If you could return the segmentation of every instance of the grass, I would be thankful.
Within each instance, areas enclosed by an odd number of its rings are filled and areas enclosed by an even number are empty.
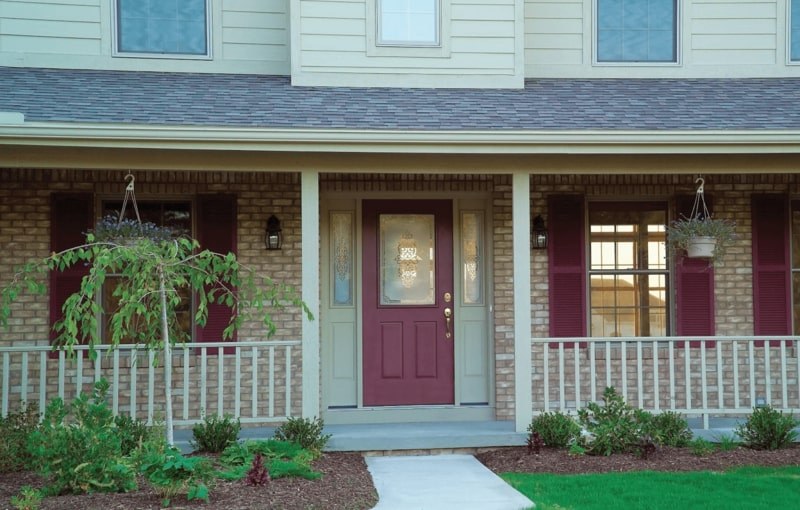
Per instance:
[[[679,473],[646,471],[638,472],[570,475],[505,473],[501,477],[534,502],[538,510],[604,510],[612,508],[659,510],[689,509],[696,510],[717,510],[797,508],[800,491],[800,466],[777,468],[749,467],[722,472],[683,472]]]

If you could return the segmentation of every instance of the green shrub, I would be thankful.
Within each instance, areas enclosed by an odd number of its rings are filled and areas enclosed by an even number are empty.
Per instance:
[[[679,413],[667,411],[652,416],[645,428],[646,433],[650,435],[658,444],[667,446],[678,447],[686,447],[692,439],[693,435],[689,428],[687,420]]]
[[[12,472],[26,469],[31,459],[26,449],[26,444],[28,437],[38,425],[40,416],[34,406],[29,404],[21,407],[20,411],[8,414],[5,418],[0,417],[0,472]]]
[[[785,415],[769,406],[761,408],[755,408],[745,423],[738,426],[736,432],[746,446],[755,449],[775,450],[790,445],[798,435],[793,429],[800,425],[800,421],[794,419],[792,414]]]
[[[11,497],[10,501],[13,507],[18,510],[39,510],[43,498],[41,492],[29,486],[23,486],[19,495]]]
[[[584,408],[577,411],[580,424],[589,433],[578,438],[581,447],[585,449],[587,454],[596,455],[608,455],[631,451],[639,444],[653,418],[653,414],[640,410],[635,410],[625,402],[621,395],[617,394],[615,388],[607,387],[603,394],[603,406],[593,401]]]
[[[48,480],[47,494],[130,491],[136,488],[135,474],[122,455],[121,441],[114,423],[113,415],[106,402],[108,383],[102,379],[95,384],[91,400],[86,392],[82,394],[68,407],[58,397],[48,404],[42,424],[29,435],[27,449],[32,458],[30,465]]]
[[[689,443],[689,446],[693,455],[698,456],[704,456],[709,455],[715,451],[714,445],[710,442],[702,438],[698,437],[693,440]]]
[[[203,422],[195,425],[192,430],[193,434],[192,444],[195,449],[201,452],[219,453],[229,446],[237,441],[241,426],[239,419],[233,420],[232,415],[226,414],[222,417],[217,415],[205,416]]]
[[[197,499],[208,502],[209,490],[214,478],[214,472],[210,461],[202,457],[184,457],[176,447],[169,447],[163,450],[157,448],[145,448],[138,454],[137,463],[140,471],[154,488],[161,498],[163,507],[169,506],[171,502],[176,496],[184,494],[189,501]]]
[[[133,418],[128,415],[118,415],[114,418],[114,422],[121,441],[121,449],[123,456],[128,456],[138,447],[158,434],[157,428],[149,426],[144,421]]]
[[[544,413],[534,418],[528,427],[528,431],[531,437],[535,431],[540,435],[545,445],[560,448],[565,448],[580,435],[580,427],[573,418],[557,411],[550,413]]]
[[[736,449],[740,446],[740,442],[732,435],[723,434],[718,437],[717,441],[719,445],[719,449],[722,451],[732,451]]]
[[[225,449],[220,456],[220,461],[227,469],[218,473],[218,477],[229,480],[239,480],[245,477],[257,454],[262,456],[272,479],[293,476],[309,479],[317,479],[322,475],[310,468],[311,462],[316,458],[315,454],[303,448],[298,443],[273,440],[260,440],[258,441],[247,441],[242,444],[234,444]]]
[[[324,424],[323,420],[320,418],[309,419],[305,418],[289,418],[286,422],[276,429],[274,438],[280,441],[288,441],[296,443],[316,456],[320,455],[331,436],[330,434],[323,434]]]

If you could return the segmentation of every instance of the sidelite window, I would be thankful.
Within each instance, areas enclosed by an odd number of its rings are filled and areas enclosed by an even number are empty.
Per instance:
[[[677,0],[596,0],[597,26],[597,43],[596,58],[598,62],[677,62]]]
[[[439,26],[440,22],[440,0],[377,0],[378,28],[377,40],[379,45],[418,46],[438,46],[440,42]]]
[[[139,210],[142,222],[149,222],[161,226],[169,227],[179,236],[192,237],[191,202],[157,202],[143,201],[138,203]],[[112,313],[117,308],[119,299],[113,295],[118,281],[118,276],[110,276],[104,281],[101,293],[101,301],[104,316],[101,321],[103,343],[110,343],[111,337],[109,320]],[[178,330],[185,334],[185,340],[191,340],[192,322],[192,304],[191,295],[187,289],[182,289],[181,302],[176,314]],[[108,201],[103,203],[103,216],[112,215],[118,215],[122,206],[121,202]],[[135,214],[130,207],[126,207],[126,218],[135,219]],[[134,343],[145,339],[125,338],[123,342]]]
[[[800,0],[791,0],[790,9],[790,25],[789,29],[790,33],[790,59],[793,61],[800,61]]]
[[[116,18],[117,52],[124,53],[168,54],[181,55],[208,55],[208,29],[207,0],[116,0]]]
[[[590,261],[589,265],[591,336],[615,337],[654,336],[667,336],[669,332],[668,324],[669,296],[668,287],[669,275],[666,258],[665,228],[667,221],[666,205],[655,203],[592,203],[589,208],[589,223]]]

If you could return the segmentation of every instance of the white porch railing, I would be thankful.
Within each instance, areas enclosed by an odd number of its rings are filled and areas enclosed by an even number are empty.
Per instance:
[[[230,414],[241,419],[242,423],[263,424],[284,421],[288,417],[300,414],[299,374],[301,341],[284,341],[192,343],[175,346],[171,359],[174,425],[189,425],[202,421],[204,414]],[[17,410],[22,403],[37,405],[40,413],[44,412],[47,402],[57,396],[69,402],[82,392],[91,392],[93,383],[104,377],[110,384],[109,395],[114,414],[126,414],[151,423],[164,419],[164,362],[162,353],[134,345],[121,345],[113,350],[107,345],[97,346],[98,356],[94,362],[85,356],[86,346],[75,347],[79,354],[68,359],[63,351],[53,352],[49,346],[0,346],[0,388],[2,416]]]
[[[709,428],[709,418],[713,416],[748,415],[755,406],[767,404],[786,412],[800,413],[800,363],[798,337],[725,336],[717,337],[559,338],[535,338],[532,342],[532,390],[534,414],[556,410],[564,412],[574,411],[590,401],[600,401],[605,387],[612,386],[633,406],[653,411],[672,410],[691,417],[702,416],[704,428]]]

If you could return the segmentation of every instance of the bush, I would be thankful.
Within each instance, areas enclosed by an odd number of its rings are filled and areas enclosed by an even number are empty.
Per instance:
[[[719,444],[720,451],[732,451],[736,449],[740,446],[740,442],[732,435],[723,434],[716,439]]]
[[[222,417],[217,415],[205,416],[203,422],[195,425],[192,430],[193,436],[192,446],[197,450],[203,452],[218,453],[237,441],[241,426],[239,419],[233,420],[232,415],[226,414]]]
[[[19,495],[11,497],[10,501],[13,507],[18,510],[39,510],[43,498],[41,493],[30,486],[23,486]]]
[[[714,445],[710,442],[702,438],[698,437],[690,442],[689,446],[693,455],[698,456],[704,456],[709,455],[715,451]]]
[[[27,449],[32,458],[31,465],[50,482],[46,489],[47,494],[130,491],[136,488],[135,473],[123,458],[120,437],[117,432],[112,413],[106,402],[107,382],[102,379],[95,384],[91,400],[86,393],[81,394],[69,407],[58,397],[48,404],[42,424],[28,438]]]
[[[40,416],[33,405],[21,406],[20,411],[8,414],[5,418],[0,417],[0,472],[10,472],[23,470],[27,468],[31,458],[26,449],[26,444],[28,437],[38,426]]]
[[[296,443],[316,456],[320,455],[331,436],[330,434],[323,434],[324,424],[323,420],[320,418],[309,419],[305,418],[289,418],[286,423],[277,428],[274,434],[274,438],[280,441],[287,441]]]
[[[530,436],[535,432],[540,435],[545,445],[560,448],[565,448],[580,435],[581,430],[579,425],[569,416],[556,411],[551,413],[544,413],[536,417],[528,427],[528,431]]]
[[[631,451],[637,447],[643,437],[647,435],[646,431],[653,419],[653,415],[645,411],[635,410],[624,401],[614,388],[608,386],[603,393],[604,406],[593,401],[578,411],[579,423],[589,434],[578,437],[578,441],[588,455],[608,455]]]
[[[220,456],[220,462],[229,469],[218,473],[221,478],[229,480],[239,480],[248,475],[248,469],[253,463],[256,456],[262,456],[271,478],[292,477],[300,477],[311,480],[319,478],[321,474],[312,470],[310,466],[316,455],[303,448],[298,443],[273,440],[259,440],[257,441],[247,441],[242,444],[234,444],[225,449]]]
[[[679,413],[668,411],[659,414],[653,415],[646,427],[646,433],[650,435],[658,444],[667,446],[678,447],[686,447],[692,439],[693,435],[689,428],[687,420]]]
[[[137,463],[140,471],[151,484],[162,499],[162,506],[169,506],[171,502],[177,495],[184,494],[189,501],[197,499],[208,502],[209,490],[214,478],[214,472],[210,461],[202,457],[184,457],[176,447],[161,448],[157,447],[146,447],[137,454]]]
[[[785,415],[769,406],[761,408],[755,408],[753,413],[748,417],[747,421],[736,428],[736,432],[746,446],[755,449],[775,450],[790,445],[798,435],[793,429],[800,425],[800,421],[794,419],[792,414]]]
[[[123,456],[129,456],[134,450],[145,442],[152,439],[158,432],[155,428],[147,425],[145,421],[140,420],[133,418],[128,415],[117,415],[114,419],[114,423],[121,441],[121,451]]]

